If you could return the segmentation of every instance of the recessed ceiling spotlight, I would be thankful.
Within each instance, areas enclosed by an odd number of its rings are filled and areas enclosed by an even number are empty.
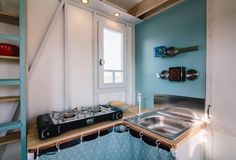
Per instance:
[[[89,2],[89,0],[81,0],[81,3],[86,4],[90,3]]]
[[[115,13],[113,14],[115,17],[119,17],[120,15],[120,13]]]

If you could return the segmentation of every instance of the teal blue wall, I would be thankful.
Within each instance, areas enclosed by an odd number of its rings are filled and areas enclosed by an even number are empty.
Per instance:
[[[136,96],[139,92],[148,97],[144,102],[144,106],[149,107],[153,107],[153,98],[154,94],[168,94],[186,96],[192,97],[205,98],[206,80],[206,4],[205,0],[186,0],[178,5],[137,25],[135,28],[136,44],[136,63]],[[194,81],[176,82],[171,82],[166,80],[156,79],[156,73],[159,73],[163,70],[168,70],[168,68],[173,66],[185,66],[187,70],[191,68],[198,70],[200,74],[200,78]],[[167,58],[163,59],[159,58],[154,58],[153,53],[153,48],[161,45],[179,47],[188,47],[194,45],[200,45],[200,51],[181,54],[173,58]]]

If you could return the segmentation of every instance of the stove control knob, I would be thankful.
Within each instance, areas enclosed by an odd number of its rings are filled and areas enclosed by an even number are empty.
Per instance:
[[[48,137],[49,137],[50,134],[48,130],[49,128],[48,127],[44,129],[41,133],[41,138],[44,139]]]
[[[121,119],[122,117],[122,113],[120,112],[116,114],[116,119]]]

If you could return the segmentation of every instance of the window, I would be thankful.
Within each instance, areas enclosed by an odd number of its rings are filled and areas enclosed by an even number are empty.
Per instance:
[[[100,25],[99,32],[99,88],[118,87],[124,87],[125,83],[125,75],[124,71],[125,61],[124,56],[125,58],[125,36],[124,27],[113,27],[104,25]]]

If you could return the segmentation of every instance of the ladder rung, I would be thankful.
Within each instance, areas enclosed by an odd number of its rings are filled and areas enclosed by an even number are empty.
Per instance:
[[[0,145],[4,145],[18,141],[19,141],[21,136],[21,132],[19,131],[15,132],[9,133],[7,135],[0,137]]]
[[[7,96],[3,97],[0,97],[0,102],[6,102],[19,101],[20,99],[20,97],[18,96]]]
[[[20,80],[18,79],[0,79],[0,85],[6,85],[4,86],[9,85],[20,85]]]
[[[0,39],[5,40],[16,41],[20,41],[20,38],[18,36],[10,35],[0,34]]]
[[[0,132],[3,132],[15,129],[21,128],[21,122],[19,121],[15,121],[13,122],[8,122],[0,124]]]
[[[9,56],[4,56],[0,55],[0,59],[5,60],[19,60],[19,57]]]

